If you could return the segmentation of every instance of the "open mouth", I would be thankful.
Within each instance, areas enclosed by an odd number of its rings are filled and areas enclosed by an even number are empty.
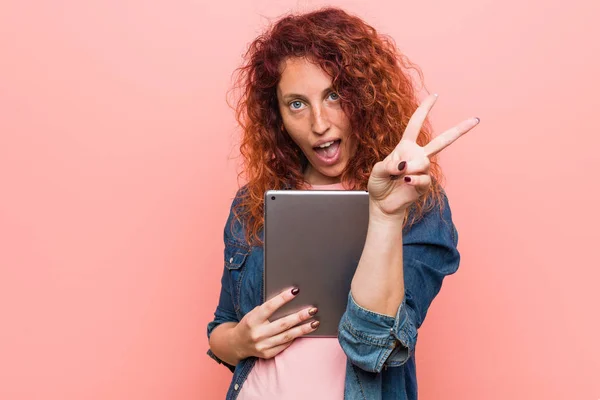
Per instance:
[[[340,149],[341,139],[337,139],[326,143],[324,143],[319,146],[313,148],[317,155],[320,160],[327,164],[335,163],[338,159],[340,154]]]
[[[338,151],[341,140],[342,139],[338,139],[323,144],[314,148],[318,155],[319,154],[321,157],[326,158],[333,158]]]

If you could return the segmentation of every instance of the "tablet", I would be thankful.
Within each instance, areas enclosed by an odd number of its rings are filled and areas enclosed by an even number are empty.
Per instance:
[[[305,336],[312,337],[337,337],[339,322],[346,308],[352,279],[361,256],[366,238],[369,214],[369,197],[367,191],[319,190],[270,190],[265,192],[265,202],[263,294],[266,301],[288,288],[297,287],[301,290],[296,298],[279,309],[269,320],[273,321],[309,306],[315,306],[319,310],[315,319],[320,321],[319,329]]]

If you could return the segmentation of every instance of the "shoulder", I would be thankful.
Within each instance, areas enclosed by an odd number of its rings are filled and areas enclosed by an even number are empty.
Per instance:
[[[241,204],[245,197],[248,193],[248,188],[247,184],[246,184],[237,189],[237,190],[231,204],[231,209],[233,209]]]
[[[225,225],[224,236],[225,243],[238,246],[247,246],[245,230],[243,202],[248,193],[248,188],[246,184],[238,189],[231,203],[229,214]]]

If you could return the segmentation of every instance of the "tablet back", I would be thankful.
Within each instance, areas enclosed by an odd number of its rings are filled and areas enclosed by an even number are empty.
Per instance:
[[[300,291],[296,298],[279,309],[269,320],[273,321],[309,306],[316,306],[319,310],[315,319],[320,320],[320,328],[306,336],[323,337],[337,336],[339,321],[346,308],[352,278],[361,256],[366,237],[369,213],[368,206],[369,199],[367,191],[317,190],[279,190],[265,192],[264,299],[268,300],[286,288],[299,287]]]

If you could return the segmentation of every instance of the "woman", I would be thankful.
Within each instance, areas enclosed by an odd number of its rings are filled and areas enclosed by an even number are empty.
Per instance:
[[[438,97],[431,94],[419,107],[408,71],[414,67],[388,40],[358,18],[332,7],[314,12],[282,18],[251,44],[237,79],[242,92],[237,108],[237,118],[243,129],[241,149],[247,183],[236,195],[224,230],[225,260],[220,297],[214,320],[208,324],[209,355],[235,372],[226,399],[381,399],[417,399],[415,356],[417,332],[445,276],[456,271],[459,265],[458,240],[445,193],[440,185],[441,173],[434,156],[480,122],[473,117],[431,140],[426,116]],[[352,281],[346,310],[340,322],[338,338],[301,338],[305,334],[318,329],[318,311],[314,306],[275,321],[268,320],[275,310],[293,299],[301,288],[292,288],[265,302],[262,297],[263,231],[263,197],[265,190],[286,188],[368,190],[370,199],[368,231],[364,249]]]

